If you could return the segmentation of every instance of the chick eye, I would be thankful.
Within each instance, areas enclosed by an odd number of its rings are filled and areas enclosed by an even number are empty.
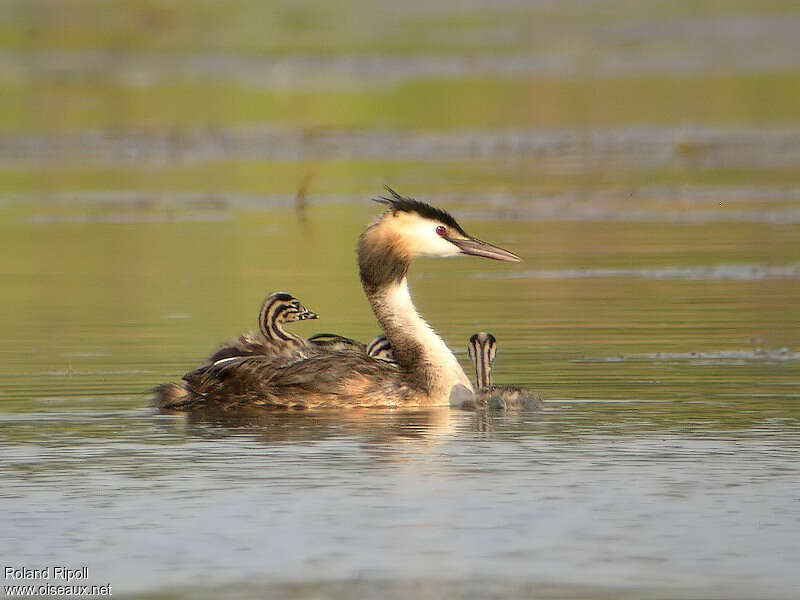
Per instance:
[[[440,237],[444,237],[445,236],[447,231],[445,227],[441,225],[436,227],[436,232]]]

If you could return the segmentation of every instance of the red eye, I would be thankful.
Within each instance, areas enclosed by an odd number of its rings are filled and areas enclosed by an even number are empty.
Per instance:
[[[440,237],[444,237],[445,236],[447,231],[445,227],[441,225],[436,227],[436,232]]]

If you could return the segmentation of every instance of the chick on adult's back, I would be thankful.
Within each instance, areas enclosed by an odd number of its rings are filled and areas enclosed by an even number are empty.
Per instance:
[[[283,324],[318,318],[317,314],[307,309],[298,299],[287,293],[275,292],[266,297],[261,306],[258,318],[259,332],[242,334],[235,342],[223,345],[208,359],[210,363],[229,358],[247,356],[267,356],[286,364],[308,357],[309,344],[302,338],[284,329]]]

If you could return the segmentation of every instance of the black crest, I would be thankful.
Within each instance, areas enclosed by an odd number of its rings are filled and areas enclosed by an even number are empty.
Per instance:
[[[290,302],[296,300],[293,296],[287,293],[279,292],[271,295],[271,299],[272,297],[274,302],[275,301]]]
[[[374,198],[373,201],[388,205],[390,209],[395,212],[401,212],[416,213],[424,218],[438,221],[457,231],[466,237],[469,237],[457,222],[454,217],[444,210],[432,206],[424,202],[407,197],[403,197],[391,188],[386,185],[386,189],[389,193],[391,197],[384,197]]]

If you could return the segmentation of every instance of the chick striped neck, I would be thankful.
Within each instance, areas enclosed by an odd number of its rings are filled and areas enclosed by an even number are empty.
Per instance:
[[[476,385],[479,390],[484,392],[492,389],[492,372],[494,355],[491,343],[487,342],[482,342],[473,338],[469,346],[470,354],[476,373]]]

